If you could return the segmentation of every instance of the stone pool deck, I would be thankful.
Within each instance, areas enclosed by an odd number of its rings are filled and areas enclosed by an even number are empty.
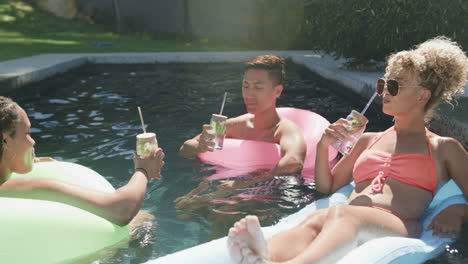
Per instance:
[[[352,90],[363,97],[369,98],[374,90],[375,81],[382,76],[384,72],[365,72],[345,70],[342,66],[346,59],[335,59],[319,51],[246,51],[244,52],[172,52],[150,53],[110,53],[88,54],[46,54],[0,62],[0,94],[4,94],[12,90],[89,63],[102,64],[126,64],[149,63],[242,63],[257,55],[274,53],[285,58],[291,59],[294,63],[302,65],[325,78],[338,83]],[[438,109],[439,114],[430,122],[430,126],[433,131],[441,135],[455,137],[468,149],[468,84],[463,94],[455,108],[444,105]]]

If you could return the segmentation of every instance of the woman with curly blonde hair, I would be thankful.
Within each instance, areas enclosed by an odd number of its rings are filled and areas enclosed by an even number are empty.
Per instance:
[[[232,259],[237,263],[333,263],[352,249],[369,240],[385,236],[419,237],[422,229],[418,221],[432,200],[437,190],[452,178],[468,198],[468,154],[462,145],[455,139],[434,134],[425,127],[425,120],[439,101],[450,102],[457,94],[462,92],[467,79],[468,69],[468,58],[457,44],[444,37],[437,37],[418,45],[415,49],[399,52],[390,56],[384,77],[377,81],[377,91],[383,98],[383,112],[394,117],[394,126],[383,132],[363,134],[349,154],[344,157],[331,169],[327,159],[329,145],[345,137],[347,120],[341,119],[330,125],[325,131],[317,147],[317,153],[315,177],[317,190],[324,193],[332,193],[354,180],[355,187],[347,203],[316,211],[295,227],[274,236],[267,241],[263,237],[258,220],[255,216],[248,216],[238,222],[229,230],[228,247]],[[434,235],[446,236],[459,235],[462,222],[468,222],[468,204],[458,204],[447,207],[436,216],[430,226],[434,231]]]

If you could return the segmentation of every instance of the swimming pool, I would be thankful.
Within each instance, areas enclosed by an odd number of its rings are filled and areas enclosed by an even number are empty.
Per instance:
[[[151,183],[143,208],[154,214],[157,219],[140,232],[135,240],[118,248],[116,253],[109,258],[102,256],[95,263],[139,263],[201,243],[217,235],[212,233],[213,219],[196,210],[182,211],[175,208],[174,200],[197,187],[201,178],[214,173],[208,167],[177,156],[180,145],[187,139],[199,133],[202,124],[208,122],[211,114],[218,111],[224,90],[229,93],[224,113],[230,117],[245,113],[240,91],[243,66],[239,64],[157,64],[135,65],[95,65],[91,64],[17,90],[10,94],[30,115],[33,136],[36,140],[36,152],[38,156],[51,156],[57,159],[76,162],[94,169],[104,176],[117,188],[126,182],[132,170],[131,158],[134,152],[135,135],[141,131],[136,105],[141,105],[148,131],[156,132],[160,145],[166,153],[166,166],[162,169],[163,180]],[[278,102],[278,106],[289,106],[311,110],[322,115],[330,121],[346,116],[352,109],[361,109],[367,101],[347,90],[314,74],[300,66],[288,62],[285,89]],[[286,189],[288,194],[273,202],[255,201],[251,208],[258,207],[268,212],[278,213],[266,221],[274,222],[282,215],[297,211],[309,201],[318,198],[312,186],[295,186]],[[374,104],[366,114],[370,121],[367,129],[374,132],[390,126],[390,119],[381,114],[380,108]],[[231,215],[215,214],[216,219],[221,221],[216,226],[218,235],[225,232],[233,220]],[[203,210],[214,210],[216,205],[207,205]],[[209,182],[210,188],[216,188],[219,182]]]

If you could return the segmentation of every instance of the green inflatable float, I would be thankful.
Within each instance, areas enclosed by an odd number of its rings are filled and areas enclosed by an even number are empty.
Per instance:
[[[129,238],[129,230],[128,226],[121,227],[89,212],[75,207],[56,202],[38,200],[0,197],[0,263],[72,263],[78,260],[88,257],[101,250],[112,246]],[[35,164],[34,168],[29,174],[13,174],[11,178],[30,177],[43,177],[54,178],[106,192],[116,191],[109,182],[96,172],[86,167],[74,163],[58,162],[43,162]]]

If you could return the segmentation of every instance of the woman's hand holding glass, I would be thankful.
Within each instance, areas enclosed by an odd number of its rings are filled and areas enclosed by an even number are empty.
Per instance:
[[[327,147],[331,144],[333,144],[339,141],[343,141],[348,135],[349,131],[348,132],[348,127],[351,125],[349,121],[343,118],[340,118],[335,122],[329,125],[325,130],[320,141],[321,144],[325,144]]]
[[[365,130],[368,119],[357,111],[352,110],[346,119],[340,119],[336,122],[328,127],[328,129],[324,132],[328,134],[330,138],[335,140],[329,140],[328,142],[343,155],[349,154],[355,143],[360,137]]]
[[[142,157],[138,155],[137,155],[133,157],[134,165],[135,170],[142,170],[148,178],[148,180],[156,179],[160,179],[161,177],[160,169],[166,164],[163,160],[165,156],[164,152],[161,148],[157,148],[157,149],[153,151],[151,155],[147,157]]]

